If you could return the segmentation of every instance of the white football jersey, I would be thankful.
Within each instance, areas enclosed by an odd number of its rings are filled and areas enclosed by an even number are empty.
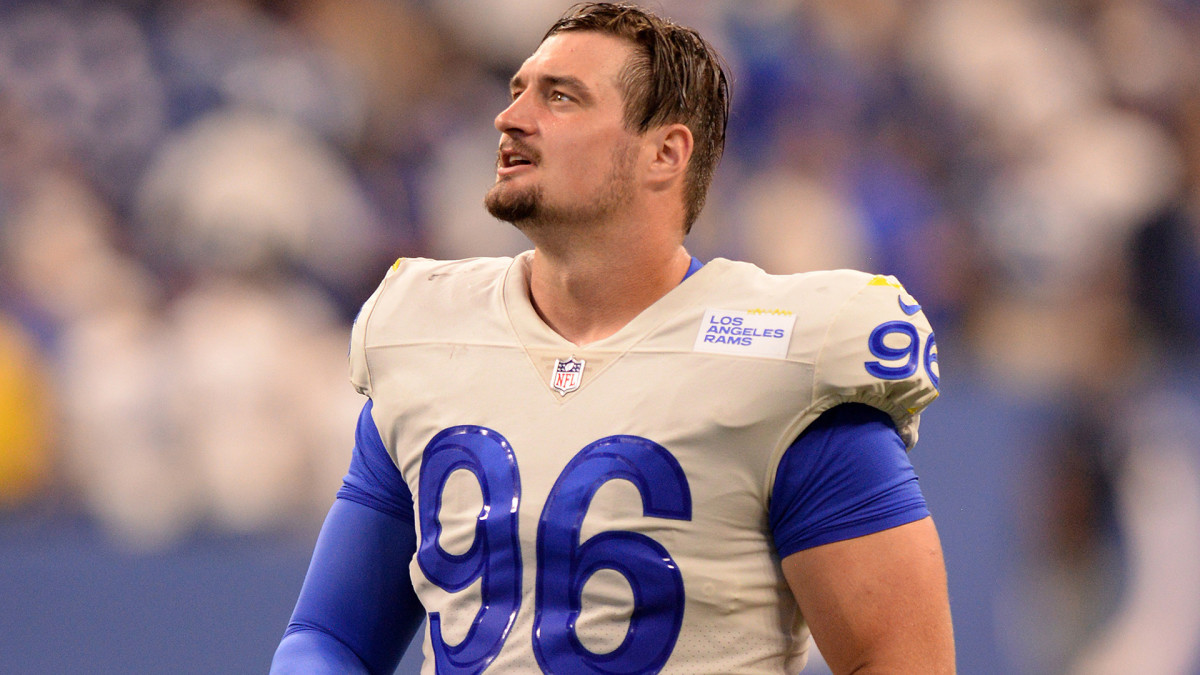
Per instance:
[[[372,400],[379,434],[413,494],[419,549],[408,570],[428,615],[424,672],[566,673],[795,673],[804,665],[809,635],[781,571],[768,526],[768,509],[777,466],[786,447],[823,411],[843,402],[864,402],[888,412],[908,446],[916,441],[919,412],[937,396],[936,345],[919,305],[894,279],[846,270],[773,277],[750,264],[714,259],[610,337],[580,348],[558,335],[539,319],[528,294],[530,252],[514,258],[442,262],[403,258],[391,270],[356,320],[351,347],[351,381]]]

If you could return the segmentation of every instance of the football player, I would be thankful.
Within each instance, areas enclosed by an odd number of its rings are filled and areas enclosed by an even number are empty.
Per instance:
[[[273,673],[391,673],[422,620],[425,673],[795,673],[805,662],[811,634],[834,673],[951,673],[955,653],[940,542],[906,453],[916,441],[920,411],[937,396],[938,372],[935,337],[917,301],[893,278],[845,270],[774,277],[749,264],[718,259],[702,264],[683,248],[722,152],[728,109],[728,86],[717,54],[697,33],[627,4],[593,3],[575,7],[558,21],[511,79],[511,104],[494,119],[500,135],[496,181],[484,200],[489,212],[523,230],[536,248],[512,259],[399,260],[364,306],[352,330],[351,380],[367,399],[360,417],[352,465],[322,530],[289,627],[274,657]]]

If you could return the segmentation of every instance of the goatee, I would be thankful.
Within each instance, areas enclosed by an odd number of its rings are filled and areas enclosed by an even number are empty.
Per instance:
[[[511,190],[502,182],[498,182],[485,194],[484,205],[488,212],[497,219],[514,224],[535,219],[539,214],[542,197],[540,188],[535,188],[531,190]]]

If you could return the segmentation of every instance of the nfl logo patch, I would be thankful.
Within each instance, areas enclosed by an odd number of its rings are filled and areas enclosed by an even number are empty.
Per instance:
[[[551,379],[551,386],[562,395],[566,395],[580,387],[585,361],[571,358],[567,360],[556,359]]]

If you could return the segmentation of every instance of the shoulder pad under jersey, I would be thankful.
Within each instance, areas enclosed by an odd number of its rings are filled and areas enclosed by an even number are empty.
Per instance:
[[[500,281],[512,262],[512,258],[474,258],[458,260],[436,260],[424,258],[400,258],[391,267],[378,287],[359,311],[352,330],[349,356],[351,381],[359,392],[371,397],[373,385],[367,349],[382,342],[409,339],[431,339],[425,329],[445,323],[445,313],[457,314],[464,303],[476,302]]]
[[[403,257],[396,260],[386,273],[384,278],[360,309],[355,319],[352,327],[349,354],[350,380],[357,391],[369,397],[371,396],[370,372],[367,366],[365,349],[366,339],[366,328],[372,313],[380,297],[394,275],[396,275],[408,259]]]

